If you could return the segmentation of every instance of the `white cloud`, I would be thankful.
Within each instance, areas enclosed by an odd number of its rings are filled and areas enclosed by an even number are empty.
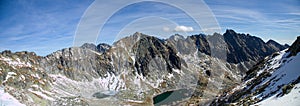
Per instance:
[[[194,31],[193,27],[183,26],[176,26],[174,29],[175,32],[190,32]]]

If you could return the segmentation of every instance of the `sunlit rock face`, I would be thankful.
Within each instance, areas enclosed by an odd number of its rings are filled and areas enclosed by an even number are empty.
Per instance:
[[[112,45],[104,44],[95,45],[86,43],[80,47],[76,47],[66,48],[55,52],[44,57],[38,56],[30,52],[24,52],[12,53],[9,51],[5,51],[0,54],[0,80],[5,89],[9,93],[22,103],[28,105],[93,105],[99,103],[105,103],[106,105],[135,104],[153,104],[153,97],[167,91],[189,91],[191,95],[186,95],[175,103],[180,104],[203,104],[208,103],[224,90],[232,87],[240,83],[243,75],[256,63],[265,57],[277,51],[284,49],[282,45],[273,42],[265,43],[259,38],[253,36],[237,33],[232,30],[228,30],[223,35],[215,33],[214,35],[210,36],[202,34],[189,36],[185,37],[177,34],[165,39],[161,39],[138,32],[117,41]]]

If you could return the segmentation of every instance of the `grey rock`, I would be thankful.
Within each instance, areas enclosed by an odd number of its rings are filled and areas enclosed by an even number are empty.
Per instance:
[[[289,56],[294,56],[298,54],[299,51],[300,53],[300,36],[298,36],[296,40],[290,47],[287,52],[290,52]]]
[[[258,61],[262,59],[266,56],[270,55],[275,52],[280,50],[284,49],[283,46],[277,47],[277,45],[272,45],[272,47],[264,42],[263,40],[257,37],[249,35],[250,34],[241,34],[237,33],[232,30],[225,30],[227,31],[223,34],[225,42],[226,42],[228,46],[227,61],[231,63],[239,63],[245,61],[249,61],[251,60]],[[273,43],[268,43],[271,44],[275,44]]]

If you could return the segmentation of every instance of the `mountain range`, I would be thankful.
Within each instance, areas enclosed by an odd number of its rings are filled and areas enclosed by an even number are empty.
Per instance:
[[[11,51],[7,50],[0,53],[0,71],[1,95],[8,95],[13,99],[1,101],[4,104],[27,105],[139,105],[178,105],[193,104],[198,105],[255,104],[260,103],[278,93],[284,88],[289,90],[281,92],[280,97],[284,97],[287,92],[298,86],[300,73],[291,74],[296,70],[297,65],[285,72],[285,67],[298,63],[299,41],[299,37],[293,45],[282,45],[273,40],[266,42],[259,38],[248,34],[238,33],[233,30],[228,29],[223,35],[216,33],[212,35],[199,34],[185,37],[178,34],[173,35],[165,39],[160,39],[156,37],[137,32],[119,40],[110,45],[102,43],[98,45],[88,43],[84,44],[80,47],[72,47],[59,50],[46,56],[39,56],[32,52],[25,51],[12,53]],[[284,82],[280,82],[282,79],[289,79]],[[286,78],[290,74],[295,76]],[[267,87],[272,90],[266,91]]]

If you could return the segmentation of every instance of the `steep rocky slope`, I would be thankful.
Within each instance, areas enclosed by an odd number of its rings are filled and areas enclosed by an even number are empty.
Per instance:
[[[228,45],[228,50],[227,61],[231,63],[239,63],[245,61],[251,61],[249,60],[257,61],[275,52],[279,50],[279,51],[285,49],[282,45],[270,45],[270,43],[266,43],[261,39],[257,37],[252,36],[248,34],[239,34],[235,32],[232,30],[227,30],[224,35],[224,39]]]
[[[300,49],[300,36],[297,39],[288,50],[284,50],[280,52],[275,53],[261,61],[248,71],[244,79],[243,83],[231,90],[225,92],[216,99],[212,105],[261,105],[265,106],[276,105],[280,104],[283,105],[296,106],[300,105],[299,97],[300,88],[299,90],[300,82],[300,74],[299,70],[300,54],[299,55]]]
[[[275,50],[278,51],[282,50],[290,46],[286,45],[288,44],[282,45],[273,40],[269,40],[269,42],[268,40],[266,44],[268,45]]]
[[[216,34],[209,36],[203,34],[184,37],[180,35],[174,35],[167,39],[159,39],[155,37],[146,35],[138,32],[132,35],[119,40],[112,45],[102,44],[97,45],[91,44],[85,44],[80,47],[73,47],[60,50],[46,56],[42,57],[29,52],[22,52],[12,53],[8,51],[2,52],[0,56],[1,81],[3,88],[23,104],[30,105],[95,105],[98,103],[106,103],[102,105],[149,104],[154,104],[152,98],[167,91],[186,91],[190,92],[178,100],[175,104],[203,104],[208,103],[225,89],[231,88],[240,83],[242,77],[248,69],[258,61],[278,50],[283,50],[282,45],[271,45],[262,41],[261,39],[253,36],[237,33],[232,30],[228,30],[222,35]]]

